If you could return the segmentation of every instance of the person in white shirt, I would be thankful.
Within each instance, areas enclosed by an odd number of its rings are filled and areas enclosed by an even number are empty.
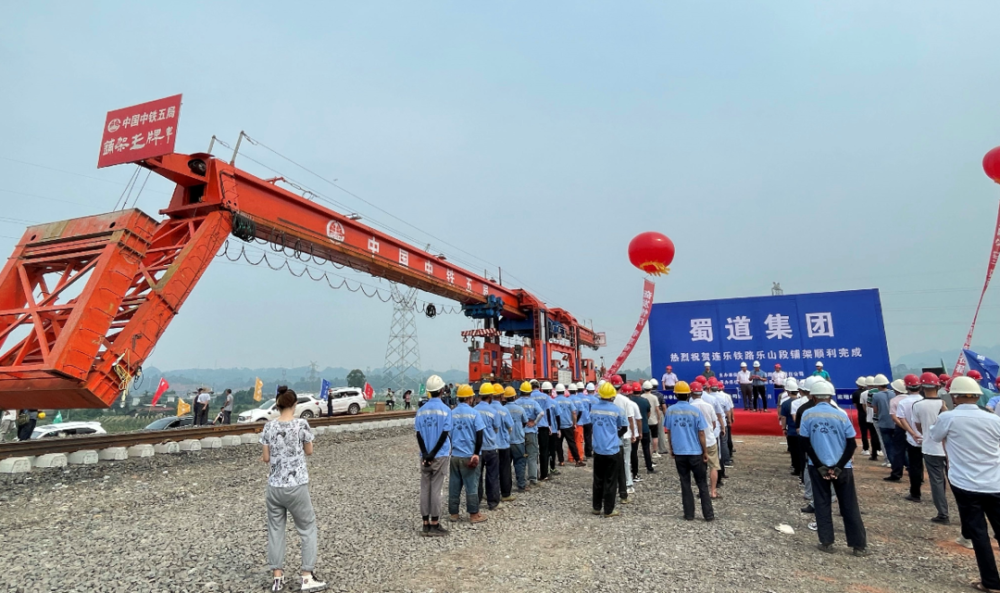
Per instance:
[[[902,381],[897,380],[893,382],[893,388],[898,390],[898,383],[902,383],[906,396],[897,404],[896,415],[898,425],[905,431],[906,447],[908,462],[906,466],[909,474],[910,492],[904,499],[913,502],[921,502],[921,486],[923,481],[924,467],[921,445],[922,435],[913,427],[912,409],[914,404],[923,399],[920,380],[916,375],[908,374]]]
[[[197,395],[198,411],[197,424],[204,425],[208,425],[208,414],[211,395],[210,391],[206,388],[200,388],[198,397]]]
[[[711,405],[715,411],[718,421],[716,435],[720,460],[720,467],[718,471],[718,480],[717,487],[721,487],[723,481],[726,477],[725,469],[728,465],[730,455],[728,449],[725,437],[727,426],[727,418],[725,406],[721,397],[717,397],[716,393],[719,383],[714,377],[709,380],[708,388],[704,388],[702,399]]]
[[[5,442],[7,433],[14,427],[17,414],[15,410],[2,410],[2,414],[0,414],[0,443]]]
[[[733,467],[732,456],[734,452],[732,437],[732,432],[734,403],[731,396],[725,390],[724,382],[720,381],[717,384],[718,390],[714,394],[722,403],[725,410],[726,425],[725,434],[726,446],[729,456],[728,460],[723,460],[725,467]]]
[[[972,540],[981,580],[976,587],[984,591],[1000,590],[1000,579],[987,525],[987,518],[995,532],[1000,533],[1000,417],[980,409],[976,404],[983,392],[974,379],[960,376],[953,379],[949,392],[956,407],[952,410],[941,413],[929,433],[930,439],[943,444],[948,460],[948,477],[959,511],[963,535]]]
[[[671,365],[667,365],[664,373],[661,378],[661,388],[665,395],[670,395],[672,396],[674,388],[678,380],[678,376],[674,373]]]
[[[712,499],[720,498],[717,492],[718,472],[721,468],[719,457],[717,437],[720,433],[718,416],[715,408],[709,403],[703,400],[703,386],[695,381],[691,386],[692,398],[690,403],[700,411],[708,426],[704,432],[706,441],[706,454],[708,458],[708,464],[710,471],[710,494]]]
[[[774,366],[774,371],[770,375],[770,379],[774,387],[774,391],[776,398],[785,391],[785,383],[788,377],[787,372],[783,371],[780,363],[776,363]]]
[[[751,400],[753,396],[752,391],[752,386],[751,373],[748,371],[746,362],[741,362],[740,366],[740,370],[737,374],[737,382],[739,387],[740,395],[743,401],[743,410],[750,410]]]
[[[942,524],[950,524],[949,513],[945,487],[946,456],[942,444],[929,438],[920,438],[923,463],[927,468],[932,497],[937,513],[932,522]],[[938,378],[934,373],[926,372],[920,377],[924,398],[913,404],[911,426],[919,435],[926,435],[937,422],[939,415],[947,409],[938,394],[939,384]]]
[[[635,419],[630,405],[634,405],[628,397],[620,392],[614,398],[612,403],[621,410],[628,420],[629,428],[621,438],[622,439],[620,451],[622,455],[621,471],[619,473],[619,496],[621,503],[629,504],[628,496],[634,493],[634,486],[632,478],[630,453],[633,440],[632,436],[635,431]],[[622,390],[626,390],[624,384]],[[638,430],[641,431],[641,423]]]

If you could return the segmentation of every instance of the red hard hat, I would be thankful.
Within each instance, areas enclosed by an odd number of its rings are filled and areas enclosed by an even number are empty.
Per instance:
[[[943,373],[938,376],[939,380],[942,385],[947,383],[950,379],[949,375]]]
[[[938,376],[931,372],[924,372],[919,379],[919,382],[923,385],[929,387],[935,387],[940,386],[941,383]],[[913,375],[907,375],[905,381],[907,385],[910,385],[910,377],[913,377]]]
[[[702,383],[696,381],[691,383],[690,387],[692,393],[702,393],[704,388]]]
[[[948,379],[948,380],[946,383],[945,389],[950,392],[951,389],[952,379]]]
[[[971,370],[967,372],[967,376],[977,381],[977,382],[982,380],[982,376],[980,372],[976,370]]]
[[[719,380],[716,377],[712,377],[708,379],[708,385],[711,386],[719,384]]]
[[[630,395],[634,392],[633,391],[631,383],[626,383],[621,387],[620,392],[621,393],[625,395]]]
[[[622,386],[624,382],[622,378],[619,374],[614,374],[616,375],[613,375],[610,381],[612,385],[618,388]]]
[[[918,387],[921,383],[921,378],[919,378],[913,374],[907,374],[904,378],[904,383],[906,387]],[[925,373],[925,375],[932,375],[932,373]]]
[[[702,375],[700,375],[696,377],[695,381],[702,384],[703,385],[707,382],[706,378]]]
[[[642,390],[642,386],[640,382],[636,381],[635,381],[633,382],[632,383],[633,391],[636,392],[641,392]]]

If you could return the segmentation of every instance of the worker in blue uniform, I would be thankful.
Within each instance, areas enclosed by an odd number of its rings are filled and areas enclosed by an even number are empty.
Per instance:
[[[432,375],[426,382],[428,402],[416,412],[414,424],[421,457],[420,470],[420,506],[423,523],[422,534],[426,536],[445,536],[449,532],[438,523],[441,503],[441,492],[446,471],[449,467],[451,450],[449,439],[451,428],[451,409],[441,401],[440,395],[444,387],[444,382],[438,375]]]
[[[497,431],[497,448],[499,467],[499,484],[501,501],[506,502],[512,501],[516,498],[512,494],[512,485],[510,441],[510,432],[512,428],[512,419],[503,404],[505,388],[499,383],[494,383],[493,388],[493,396],[491,404],[499,418],[499,427]]]
[[[549,410],[552,406],[549,396],[538,388],[534,381],[532,387],[531,398],[543,412],[543,416],[536,424],[537,428],[539,453],[538,458],[538,482],[544,482],[548,480],[550,469],[549,461],[550,457],[551,433],[559,426],[550,422],[551,415]],[[551,390],[552,384],[546,381],[540,386],[542,390]]]
[[[482,469],[479,480],[478,491],[480,501],[486,498],[488,510],[495,510],[500,504],[498,433],[501,429],[500,418],[491,404],[493,396],[493,383],[486,382],[480,386],[479,395],[480,401],[474,408],[482,417],[484,423],[482,453]]]
[[[561,392],[557,389],[557,396],[554,401],[558,407],[560,436],[559,437],[559,448],[560,454],[563,450],[563,444],[565,441],[570,458],[574,461],[577,466],[586,465],[581,458],[575,441],[576,411],[576,406],[574,402],[570,397],[568,389],[560,384],[563,388]]]
[[[459,385],[456,391],[458,403],[452,411],[452,430],[450,435],[452,447],[452,455],[450,463],[449,486],[449,496],[448,501],[450,520],[458,522],[461,492],[465,489],[467,509],[471,523],[478,523],[488,520],[480,511],[480,499],[478,495],[478,485],[480,477],[480,457],[482,452],[485,424],[480,413],[473,409],[469,404],[474,395],[474,391],[470,385]]]
[[[526,436],[525,432],[529,419],[527,414],[517,398],[517,393],[512,386],[507,386],[504,391],[504,407],[511,419],[510,444],[510,454],[514,470],[514,478],[516,482],[518,492],[524,492],[528,490],[528,485],[525,471],[528,459],[528,455],[525,446]]]
[[[527,420],[525,427],[525,443],[527,478],[530,485],[538,485],[540,448],[538,435],[539,425],[544,419],[544,411],[533,398],[534,386],[528,381],[521,383],[517,403],[525,412]]]
[[[592,499],[592,513],[606,517],[617,517],[620,513],[615,508],[618,485],[619,466],[621,459],[619,452],[623,435],[628,429],[628,421],[623,411],[611,402],[618,393],[611,383],[603,383],[599,391],[601,400],[590,409],[590,418],[593,428],[592,432],[594,452]]]

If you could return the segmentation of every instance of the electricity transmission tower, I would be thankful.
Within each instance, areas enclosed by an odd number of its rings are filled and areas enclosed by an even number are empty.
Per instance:
[[[398,284],[392,283],[391,290],[394,302],[393,315],[385,359],[383,378],[387,387],[398,391],[405,387],[407,373],[413,375],[420,372],[420,358],[415,319],[416,301],[416,288],[409,288],[405,295],[400,290]]]

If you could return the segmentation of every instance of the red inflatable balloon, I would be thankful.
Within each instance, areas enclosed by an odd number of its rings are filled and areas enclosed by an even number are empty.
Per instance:
[[[675,253],[675,247],[671,240],[663,234],[655,232],[644,232],[633,238],[629,245],[628,251],[630,262],[636,267],[650,274],[655,275],[667,274]]]
[[[983,159],[983,168],[989,178],[1000,184],[1000,147],[996,147],[988,152]]]

